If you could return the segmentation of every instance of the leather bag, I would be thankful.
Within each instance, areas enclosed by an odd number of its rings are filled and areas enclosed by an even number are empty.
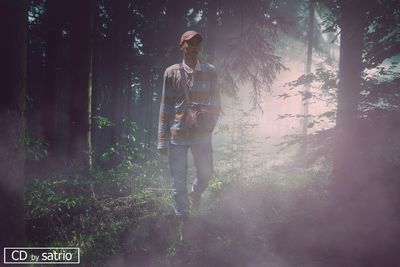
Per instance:
[[[194,129],[202,131],[211,132],[214,130],[215,124],[215,118],[214,114],[210,105],[192,102],[190,96],[185,72],[181,67],[180,71],[185,97],[185,111],[184,118],[185,124],[188,129]]]

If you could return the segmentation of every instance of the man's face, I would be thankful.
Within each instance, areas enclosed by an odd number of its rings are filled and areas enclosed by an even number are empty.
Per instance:
[[[190,39],[184,42],[180,47],[181,51],[183,52],[185,60],[186,59],[197,59],[197,57],[199,53],[201,50],[201,38],[197,36],[195,36]]]

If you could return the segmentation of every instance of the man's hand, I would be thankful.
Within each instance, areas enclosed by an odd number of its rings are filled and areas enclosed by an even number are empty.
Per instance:
[[[166,148],[163,148],[159,149],[160,154],[164,156],[166,156],[168,153],[168,149]]]

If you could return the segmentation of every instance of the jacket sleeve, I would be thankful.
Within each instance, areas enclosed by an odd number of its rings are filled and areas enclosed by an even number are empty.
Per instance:
[[[163,85],[161,99],[159,116],[158,133],[158,143],[157,148],[159,149],[168,148],[169,143],[170,139],[170,119],[172,115],[173,100],[173,92],[171,86],[171,79],[168,75],[168,68],[164,74],[163,81]]]

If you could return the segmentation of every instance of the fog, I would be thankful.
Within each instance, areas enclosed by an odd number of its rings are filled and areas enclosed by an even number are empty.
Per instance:
[[[263,93],[262,110],[252,109],[248,85],[241,86],[237,99],[223,96],[223,111],[214,140],[216,174],[208,190],[201,210],[195,213],[193,220],[184,225],[184,241],[177,250],[176,261],[167,261],[157,254],[150,257],[135,256],[126,260],[139,260],[138,266],[159,266],[171,264],[175,266],[208,266],[289,267],[306,266],[310,267],[349,266],[390,266],[398,260],[396,256],[399,237],[397,218],[397,208],[393,188],[371,180],[368,185],[365,181],[359,184],[349,181],[346,191],[352,194],[351,199],[335,199],[327,192],[332,178],[332,166],[325,157],[310,165],[305,160],[308,156],[298,143],[282,150],[282,145],[291,135],[301,135],[303,119],[302,86],[293,87],[290,83],[305,74],[306,45],[302,43],[285,37],[279,46],[279,54],[287,69],[280,72],[272,86],[271,91]],[[314,93],[309,102],[309,135],[333,128],[334,120],[325,119],[319,115],[336,110],[336,102],[331,100],[332,95],[318,95],[322,83],[313,82],[309,90]],[[317,69],[322,68],[335,72],[338,67],[338,47],[336,43],[332,47],[334,57],[328,65],[326,58],[317,53],[313,57],[312,72],[316,73]],[[142,222],[150,237],[162,235],[165,243],[174,243],[173,235],[165,235],[167,221]],[[367,179],[380,167],[366,164],[354,168],[365,168],[361,179]],[[190,165],[190,175],[194,177],[194,168]],[[134,233],[131,239],[141,241]],[[385,137],[376,132],[377,139]]]
[[[80,247],[82,266],[151,267],[400,267],[400,193],[400,115],[398,34],[399,4],[394,1],[305,1],[89,1],[51,1],[37,0],[3,5],[9,9],[1,24],[19,35],[4,40],[2,69],[5,77],[0,116],[0,155],[2,214],[1,241],[6,240],[9,246],[42,247],[59,246]],[[204,103],[212,97],[213,111],[219,110],[218,89],[222,94],[222,111],[212,136],[213,143],[196,163],[205,169],[196,169],[190,151],[186,182],[186,160],[175,156],[195,148],[181,147],[178,153],[168,144],[175,131],[172,122],[179,123],[175,135],[190,143],[191,132],[186,128],[184,102],[180,97],[181,82],[177,70],[168,67],[201,50],[200,62],[214,64],[218,78],[214,88],[215,70],[209,66],[193,76],[194,96],[204,96]],[[197,172],[212,176],[197,207],[195,193],[189,204],[184,183],[189,191]],[[173,189],[170,165],[180,162],[179,176],[181,187]],[[179,46],[180,35],[188,29],[201,32],[201,39],[196,32]],[[183,199],[183,216],[177,215],[174,197]]]

